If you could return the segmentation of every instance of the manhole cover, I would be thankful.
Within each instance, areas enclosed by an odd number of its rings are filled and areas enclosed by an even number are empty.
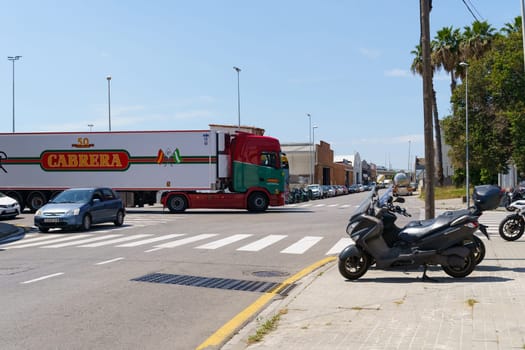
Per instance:
[[[255,276],[260,277],[284,277],[289,276],[289,273],[285,272],[275,271],[258,271],[251,273]]]

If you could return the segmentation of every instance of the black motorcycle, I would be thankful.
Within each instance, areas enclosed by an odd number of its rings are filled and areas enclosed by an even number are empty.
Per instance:
[[[489,238],[485,226],[479,224],[478,219],[484,210],[491,210],[498,206],[502,192],[498,186],[476,186],[473,197],[474,206],[470,208],[446,212],[433,219],[413,221],[401,228],[395,225],[397,214],[408,216],[405,209],[393,203],[405,201],[398,197],[394,202],[391,187],[380,198],[375,188],[351,216],[347,231],[355,243],[347,247],[340,253],[338,262],[339,270],[343,277],[352,280],[357,279],[364,275],[373,263],[378,269],[403,269],[424,267],[423,279],[430,279],[426,274],[427,266],[438,265],[450,276],[460,278],[468,276],[483,258],[485,251],[482,241],[474,234],[478,229]]]
[[[525,191],[522,187],[518,187],[520,188],[512,188],[508,191],[505,194],[505,196],[503,200],[503,204],[506,210],[509,211],[513,211],[514,209],[511,204],[519,200],[523,200],[525,197],[524,191]]]

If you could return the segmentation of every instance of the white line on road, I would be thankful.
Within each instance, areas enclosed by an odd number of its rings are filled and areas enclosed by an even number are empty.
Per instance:
[[[89,235],[77,235],[73,236],[69,236],[55,239],[49,240],[42,242],[31,243],[16,245],[8,248],[21,248],[30,247],[54,243],[69,241],[77,239],[88,236]]]
[[[323,237],[317,236],[306,236],[297,242],[293,244],[287,248],[281,251],[281,253],[292,254],[302,254],[323,239]]]
[[[327,255],[338,254],[346,247],[354,242],[351,238],[342,238],[325,254]]]
[[[245,246],[241,247],[236,250],[240,251],[258,251],[287,237],[286,235],[270,235],[263,238]]]
[[[124,257],[118,257],[120,258],[116,258],[109,260],[100,262],[95,264],[96,265],[102,265],[114,262],[119,261],[124,259]]]
[[[82,247],[98,247],[106,245],[110,245],[115,243],[119,243],[136,239],[150,236],[153,234],[137,234],[135,235],[127,236],[113,239],[111,240],[100,242],[83,245],[79,246]]]
[[[196,236],[195,236],[166,243],[156,246],[156,248],[171,248],[191,243],[209,238],[219,235],[217,234],[201,234]]]
[[[43,280],[54,277],[59,276],[65,274],[62,272],[58,273],[57,273],[45,276],[40,277],[35,279],[22,282],[20,283],[23,284],[27,284]]]
[[[103,240],[110,238],[112,238],[122,236],[121,234],[109,234],[111,235],[106,235],[97,237],[93,237],[76,241],[71,242],[61,243],[53,245],[47,245],[40,248],[59,248],[69,246],[78,245],[91,242]]]
[[[212,242],[211,242],[207,244],[196,247],[198,249],[216,249],[227,245],[241,240],[249,237],[253,235],[251,234],[237,234],[232,236]]]
[[[163,240],[167,240],[173,238],[182,236],[185,234],[170,234],[162,236],[146,239],[120,245],[116,246],[119,247],[134,247],[151,243]]]

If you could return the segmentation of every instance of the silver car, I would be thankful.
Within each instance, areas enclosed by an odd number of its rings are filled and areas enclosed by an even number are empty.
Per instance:
[[[124,222],[125,210],[122,201],[112,189],[103,187],[101,188],[75,188],[66,190],[60,193],[37,211],[34,217],[34,224],[38,227],[41,232],[47,232],[52,228],[77,229],[84,231],[89,230],[93,224],[112,222],[117,226],[121,226]]]

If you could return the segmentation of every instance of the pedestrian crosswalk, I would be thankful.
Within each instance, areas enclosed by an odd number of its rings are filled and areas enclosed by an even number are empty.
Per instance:
[[[193,249],[212,251],[222,249],[230,249],[241,252],[261,252],[276,249],[280,254],[297,255],[304,254],[310,251],[316,246],[321,246],[326,255],[337,255],[348,245],[352,244],[352,240],[348,237],[331,238],[319,235],[295,236],[284,234],[269,234],[265,235],[245,234],[201,233],[174,233],[156,234],[152,233],[126,234],[125,227],[87,233],[49,234],[44,234],[36,232],[28,233],[23,240],[13,242],[0,246],[5,250],[11,250],[27,248],[57,249],[70,247],[79,248],[93,248],[106,247],[127,248],[144,247],[148,253],[164,249],[175,249],[181,247],[189,247]],[[498,235],[498,228],[501,221],[508,213],[500,211],[484,212],[479,221],[483,224],[488,226],[489,235]]]
[[[191,246],[195,249],[206,250],[214,250],[234,246],[235,251],[254,252],[260,252],[286,240],[289,245],[279,251],[283,254],[304,254],[324,239],[324,236],[309,236],[294,238],[287,235],[279,235],[271,234],[263,236],[256,236],[252,234],[239,234],[227,235],[215,233],[208,233],[192,234],[186,233],[166,234],[158,236],[154,234],[136,234],[126,235],[122,233],[103,233],[99,235],[72,233],[67,236],[57,237],[53,235],[36,233],[30,233],[22,240],[2,245],[2,249],[9,250],[28,248],[36,248],[53,249],[69,247],[86,248],[95,248],[109,246],[124,248],[147,246],[146,252],[152,252],[163,249],[171,249],[186,246]],[[351,238],[340,238],[327,250],[326,255],[337,254],[345,246],[351,243]]]

